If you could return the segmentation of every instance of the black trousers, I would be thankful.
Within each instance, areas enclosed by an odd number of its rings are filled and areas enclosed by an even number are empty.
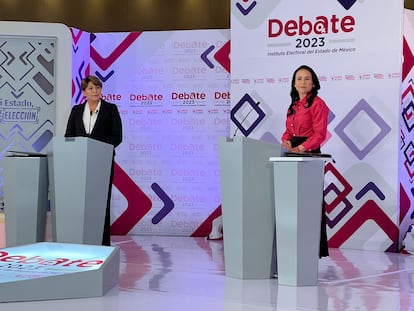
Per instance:
[[[104,227],[103,232],[102,245],[106,246],[110,246],[111,245],[110,236],[110,228],[111,224],[110,217],[110,207],[111,199],[112,187],[114,172],[114,157],[112,160],[109,185],[105,214]]]
[[[320,236],[319,257],[320,258],[329,256],[328,242],[327,238],[326,219],[326,212],[324,199],[323,198],[322,207],[321,228]],[[295,147],[299,145],[304,142],[307,138],[308,137],[292,137],[291,141],[292,147]],[[317,149],[310,151],[312,153],[320,153],[321,151],[319,146]]]

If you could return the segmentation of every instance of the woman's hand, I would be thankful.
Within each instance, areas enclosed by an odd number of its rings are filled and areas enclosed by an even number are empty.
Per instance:
[[[305,151],[305,149],[303,145],[300,145],[294,148],[293,149],[294,152],[296,152],[300,153]]]
[[[290,141],[289,140],[285,140],[287,141],[282,142],[282,147],[283,147],[289,151],[290,153],[292,150],[292,146]]]

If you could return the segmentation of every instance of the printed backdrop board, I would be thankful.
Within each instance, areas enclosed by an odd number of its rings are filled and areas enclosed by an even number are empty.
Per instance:
[[[92,34],[72,28],[72,50],[67,48],[65,53],[73,52],[72,83],[59,83],[53,88],[51,81],[57,76],[58,82],[67,62],[55,62],[49,59],[55,46],[58,59],[72,59],[61,50],[69,36],[66,27],[63,35],[51,35],[55,28],[39,23],[4,25],[7,34],[20,35],[26,40],[21,51],[29,58],[36,54],[40,66],[28,84],[23,82],[31,71],[16,76],[17,86],[3,85],[2,106],[3,120],[10,120],[10,116],[30,112],[17,107],[5,107],[5,102],[29,100],[28,93],[45,93],[30,109],[38,107],[40,102],[52,104],[55,97],[57,110],[54,122],[52,113],[43,124],[34,123],[32,134],[22,133],[25,122],[1,123],[3,153],[16,145],[27,151],[42,151],[48,144],[45,135],[54,130],[62,136],[71,105],[82,101],[79,85],[81,78],[90,73],[99,76],[103,82],[105,99],[118,104],[124,127],[124,141],[117,149],[112,207],[112,233],[117,234],[156,234],[206,236],[211,228],[211,221],[220,214],[219,176],[217,150],[217,138],[225,136],[242,135],[271,142],[279,142],[289,101],[290,82],[293,71],[301,64],[309,64],[318,73],[322,88],[320,94],[330,108],[328,136],[322,147],[324,152],[333,154],[336,162],[326,165],[325,186],[330,246],[385,250],[397,250],[399,237],[398,166],[399,113],[402,51],[402,1],[350,1],[338,0],[320,3],[302,0],[254,1],[240,1],[232,0],[231,30],[205,30]],[[2,64],[16,66],[11,72],[22,73],[19,55],[20,51],[10,49],[2,53],[10,58]],[[34,32],[45,34],[39,41],[45,49],[27,51]],[[3,65],[3,78],[8,80],[7,67]],[[401,200],[410,199],[402,192]],[[230,77],[230,43],[232,64]],[[68,95],[72,86],[72,102]]]
[[[218,161],[218,138],[229,135],[230,89],[229,62],[229,30],[208,30],[108,33],[89,34],[72,28],[74,58],[72,103],[81,103],[80,79],[87,74],[97,75],[103,82],[103,93],[105,99],[118,105],[123,124],[123,141],[116,151],[116,161],[111,210],[112,214],[112,234],[184,235],[197,235],[206,236],[211,230],[212,215],[219,214],[221,201]],[[89,59],[85,50],[90,43]]]
[[[325,178],[325,200],[327,204],[327,218],[330,247],[348,247],[360,249],[387,250],[396,250],[398,245],[398,168],[399,112],[402,50],[402,23],[403,1],[346,1],[342,0],[326,1],[286,0],[269,1],[231,0],[231,112],[232,121],[230,133],[239,128],[238,134],[272,142],[279,142],[283,132],[287,108],[290,103],[290,91],[292,74],[302,63],[310,66],[317,72],[321,85],[320,95],[330,108],[328,136],[322,147],[323,152],[332,154],[337,163],[327,163]],[[259,101],[257,109],[241,122]]]
[[[414,63],[414,11],[410,10],[404,10],[404,32],[403,49],[404,61],[402,75],[402,101],[400,107],[400,112],[401,116],[400,123],[400,127],[401,133],[399,149],[399,183],[400,223],[400,240],[403,240],[410,225],[414,224],[413,201],[413,197],[414,193],[413,188],[414,168],[413,153],[414,143],[413,130],[414,128],[412,114],[414,107],[413,69]],[[403,245],[406,250],[413,251],[407,245]]]
[[[64,130],[61,126],[65,124],[70,106],[66,104],[70,101],[71,79],[71,38],[69,28],[62,24],[48,23],[6,22],[1,21],[0,26],[1,31],[0,40],[0,176],[0,200],[3,204],[3,158],[9,150],[33,152],[46,154],[50,147],[50,141],[54,135],[62,135]]]

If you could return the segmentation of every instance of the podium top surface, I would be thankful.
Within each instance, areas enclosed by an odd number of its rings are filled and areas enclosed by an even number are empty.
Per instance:
[[[14,151],[10,150],[12,151],[7,151],[6,157],[45,157],[48,155],[41,153],[30,152],[22,151]]]
[[[331,160],[334,162],[333,158],[330,154],[320,153],[310,153],[304,152],[306,153],[292,152],[285,152],[284,151],[283,156],[277,157],[271,157],[270,156],[269,161],[274,162],[290,162],[311,161],[316,161],[314,160],[321,161],[326,161]]]
[[[318,161],[325,161],[330,160],[330,158],[320,157],[308,157],[304,156],[304,157],[297,156],[293,157],[288,157],[285,156],[281,157],[270,157],[269,160],[271,162],[299,162]]]

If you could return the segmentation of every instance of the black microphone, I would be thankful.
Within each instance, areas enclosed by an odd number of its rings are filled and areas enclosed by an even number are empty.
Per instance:
[[[253,106],[250,110],[240,123],[241,126],[253,110],[255,110]],[[239,127],[236,127],[236,130],[235,130],[233,135],[232,136],[233,139],[236,135],[239,129]],[[259,106],[260,102],[257,102],[256,105]]]
[[[90,113],[89,126],[89,130],[87,134],[90,135],[91,133],[91,124],[93,112],[91,110]]]

